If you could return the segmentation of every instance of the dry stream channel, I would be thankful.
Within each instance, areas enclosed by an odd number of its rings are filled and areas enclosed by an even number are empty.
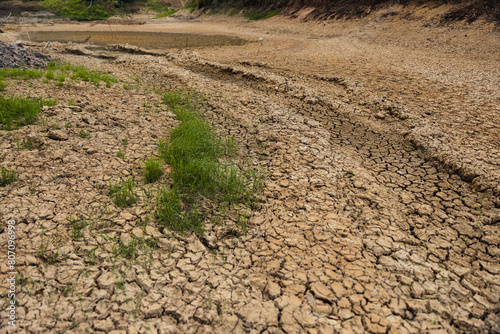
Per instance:
[[[174,81],[193,88],[205,95],[210,108],[206,116],[219,130],[236,138],[254,162],[266,170],[264,200],[249,220],[249,233],[238,241],[209,232],[207,236],[186,238],[172,243],[175,256],[168,261],[161,255],[157,255],[158,266],[168,268],[164,279],[148,270],[137,270],[126,282],[146,289],[152,299],[139,304],[139,323],[161,333],[215,332],[254,333],[500,333],[500,203],[497,184],[473,182],[476,175],[441,156],[434,149],[414,140],[406,121],[414,116],[400,102],[366,103],[362,96],[374,94],[357,79],[339,75],[307,73],[256,59],[241,59],[242,52],[236,52],[232,61],[197,47],[220,48],[220,52],[260,44],[232,36],[175,33],[58,31],[22,34],[41,50],[47,40],[60,41],[45,49],[56,57],[116,72],[135,74],[144,82],[156,87],[170,86]],[[89,310],[82,319],[90,320],[92,329],[126,331],[131,321],[123,298],[113,298],[119,293],[100,278],[108,273],[91,274],[110,302],[107,308]],[[111,38],[113,44],[138,45],[111,54],[113,59],[103,62],[90,57],[97,50],[118,50],[107,46]],[[211,259],[211,253],[223,250],[226,259],[221,263]],[[197,293],[216,306],[209,309],[207,301],[194,308]],[[272,47],[263,47],[264,52],[276,52]]]

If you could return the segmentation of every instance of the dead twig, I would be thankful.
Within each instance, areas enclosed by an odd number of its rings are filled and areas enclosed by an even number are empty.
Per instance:
[[[10,18],[11,14],[11,11],[8,16],[0,22],[0,26],[1,26]]]

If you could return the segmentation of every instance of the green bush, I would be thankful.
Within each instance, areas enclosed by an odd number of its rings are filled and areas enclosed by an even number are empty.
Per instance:
[[[63,17],[67,17],[71,19],[82,20],[101,20],[106,19],[112,15],[106,10],[106,8],[102,1],[95,0],[91,6],[89,2],[82,0],[42,0],[42,6],[47,9],[55,13],[59,16]]]

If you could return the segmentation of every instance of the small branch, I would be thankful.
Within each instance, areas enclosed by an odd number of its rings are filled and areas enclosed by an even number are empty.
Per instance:
[[[6,16],[8,17],[4,19],[0,22],[0,26],[4,24],[10,17],[11,15],[11,11],[8,16]]]

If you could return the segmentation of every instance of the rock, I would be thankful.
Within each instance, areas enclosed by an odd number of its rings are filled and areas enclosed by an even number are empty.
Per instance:
[[[68,136],[64,131],[60,130],[50,130],[47,135],[48,137],[48,138],[59,141],[64,141],[68,140]]]
[[[47,62],[47,58],[41,54],[37,52],[27,49],[20,43],[10,43],[8,44],[0,40],[0,68],[9,67],[7,68],[12,68],[24,66],[33,67],[42,67],[46,66]]]

